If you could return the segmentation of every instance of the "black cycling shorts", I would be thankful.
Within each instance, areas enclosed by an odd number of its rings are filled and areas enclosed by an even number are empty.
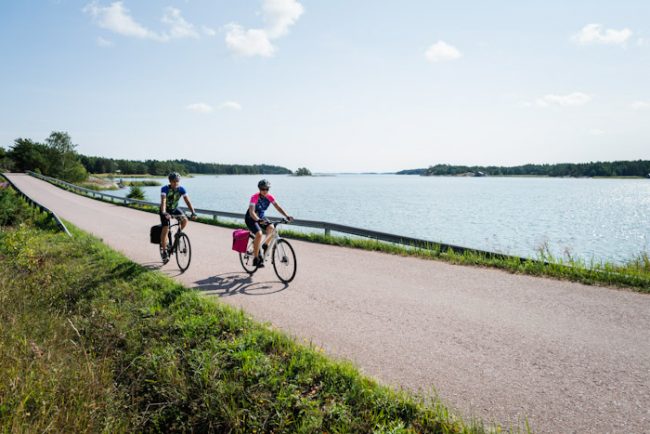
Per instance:
[[[272,224],[270,222],[266,220],[262,220],[261,222],[257,222],[252,219],[248,213],[247,213],[245,217],[245,221],[246,225],[251,232],[251,233],[256,234],[260,231],[265,231],[267,227]]]
[[[159,212],[160,219],[163,226],[167,226],[171,225],[172,219],[168,219],[165,217],[165,213],[163,213]],[[177,208],[167,213],[173,216],[185,215],[184,214],[180,209],[179,209]]]

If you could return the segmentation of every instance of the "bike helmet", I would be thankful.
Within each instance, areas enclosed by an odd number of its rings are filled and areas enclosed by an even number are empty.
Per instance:
[[[180,181],[180,174],[176,172],[171,172],[168,176],[169,181]]]
[[[267,189],[271,187],[271,185],[270,181],[266,179],[263,179],[258,182],[258,187],[259,189],[263,189],[263,188]]]

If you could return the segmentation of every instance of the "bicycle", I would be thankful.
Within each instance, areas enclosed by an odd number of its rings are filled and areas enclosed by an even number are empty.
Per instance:
[[[294,279],[297,271],[297,263],[295,253],[290,243],[281,237],[278,231],[279,224],[289,224],[288,220],[284,219],[280,221],[273,222],[274,228],[270,238],[269,245],[265,250],[260,245],[260,251],[265,261],[270,254],[273,267],[276,275],[283,283],[289,283]],[[244,269],[249,275],[253,275],[259,268],[257,265],[253,265],[254,255],[254,242],[255,236],[249,232],[249,239],[246,252],[239,254],[241,264]]]
[[[171,215],[177,222],[170,224],[168,233],[167,254],[169,259],[173,253],[175,254],[176,262],[181,272],[185,272],[189,267],[191,260],[191,246],[189,238],[182,230],[180,223],[181,219],[189,217],[184,213],[181,215]],[[162,247],[160,250],[161,257],[166,264],[165,259],[162,255],[163,253]],[[173,228],[177,228],[174,234]]]

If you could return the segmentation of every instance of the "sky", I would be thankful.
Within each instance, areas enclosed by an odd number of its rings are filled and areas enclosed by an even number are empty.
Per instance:
[[[81,154],[130,159],[187,159],[205,162],[280,165],[294,170],[304,166],[315,172],[386,172],[445,164],[496,165],[650,159],[650,1],[642,0],[505,1],[367,0],[150,0],[146,1],[0,0],[0,145],[8,149],[18,137],[42,141],[53,131],[68,131]]]

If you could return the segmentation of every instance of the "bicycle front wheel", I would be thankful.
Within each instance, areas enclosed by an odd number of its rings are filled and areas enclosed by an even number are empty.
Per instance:
[[[176,260],[178,266],[181,271],[182,272],[186,271],[189,267],[191,260],[191,247],[190,243],[189,238],[185,233],[181,233],[177,240],[175,252]]]
[[[291,245],[283,239],[279,239],[276,243],[273,249],[272,261],[275,272],[279,279],[284,283],[288,283],[294,279],[297,271],[297,263],[294,251]]]
[[[243,268],[247,273],[252,275],[256,271],[258,267],[255,265],[253,265],[254,255],[254,236],[250,234],[249,238],[246,252],[239,254],[240,261]]]

